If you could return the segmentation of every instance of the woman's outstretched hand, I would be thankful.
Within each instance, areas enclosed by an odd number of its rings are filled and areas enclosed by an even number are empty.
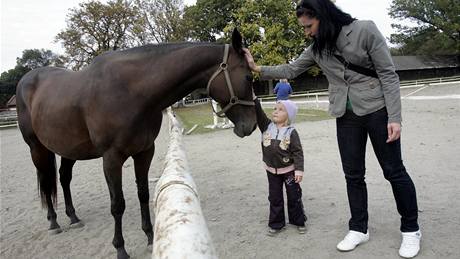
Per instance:
[[[248,48],[243,48],[244,54],[245,52],[245,57],[248,63],[250,69],[255,72],[259,72],[261,71],[260,66],[258,66],[256,65],[253,57]]]

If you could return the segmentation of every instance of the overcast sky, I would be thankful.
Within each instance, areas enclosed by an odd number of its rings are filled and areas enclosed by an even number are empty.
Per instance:
[[[22,51],[26,49],[49,49],[56,53],[63,54],[63,49],[59,43],[54,43],[54,39],[57,34],[66,27],[66,16],[70,8],[77,7],[79,2],[85,2],[85,0],[1,0],[0,5],[1,14],[0,25],[1,32],[0,37],[1,56],[0,73],[13,68],[16,64],[16,58],[22,56]],[[388,15],[388,9],[392,0],[336,0],[336,4],[344,11],[359,19],[369,19],[374,21],[382,32],[387,39],[393,31],[391,27],[392,21]],[[183,0],[186,5],[194,4],[197,0]]]

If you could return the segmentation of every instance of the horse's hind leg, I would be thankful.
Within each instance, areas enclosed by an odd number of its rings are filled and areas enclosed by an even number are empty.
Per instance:
[[[122,166],[127,158],[117,152],[113,151],[104,154],[103,159],[104,174],[107,182],[110,194],[111,204],[111,213],[114,218],[115,224],[115,231],[112,243],[117,250],[117,258],[122,259],[129,258],[124,246],[124,241],[122,233],[122,219],[125,209],[125,202],[123,194],[122,185]]]
[[[71,221],[70,226],[74,228],[78,227],[82,227],[83,225],[80,220],[76,215],[74,206],[73,205],[70,187],[70,183],[72,179],[72,168],[76,161],[61,157],[61,163],[59,171],[60,177],[60,181],[64,196],[67,216],[69,217]]]
[[[154,152],[154,145],[152,148],[137,155],[133,156],[135,169],[136,180],[138,192],[138,196],[140,204],[142,221],[142,228],[147,236],[148,240],[148,245],[151,245],[153,242],[153,230],[150,216],[149,203],[149,194],[148,177],[148,173]]]
[[[56,183],[56,167],[55,154],[45,148],[42,144],[37,141],[37,142],[30,144],[30,150],[33,162],[37,170],[37,174],[40,193],[43,207],[47,207],[48,211],[47,218],[50,222],[49,233],[54,234],[60,233],[62,231],[56,219],[57,215],[52,204],[56,204],[56,196],[57,192]]]

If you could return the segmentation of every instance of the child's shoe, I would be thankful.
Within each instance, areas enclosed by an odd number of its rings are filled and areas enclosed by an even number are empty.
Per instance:
[[[280,232],[281,232],[282,228],[280,229],[276,229],[269,227],[267,234],[269,236],[274,236]]]
[[[304,226],[297,226],[298,232],[300,234],[305,234],[306,232],[306,227]]]

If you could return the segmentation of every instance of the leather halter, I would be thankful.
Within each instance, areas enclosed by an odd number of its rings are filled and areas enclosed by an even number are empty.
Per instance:
[[[229,52],[229,44],[225,44],[225,48],[224,52],[223,61],[219,66],[219,67],[216,72],[212,75],[208,82],[207,87],[207,92],[209,97],[210,89],[210,87],[213,80],[223,71],[225,76],[226,84],[228,88],[230,95],[230,99],[228,104],[221,110],[217,112],[215,110],[213,106],[212,107],[214,113],[219,117],[225,117],[225,112],[235,105],[240,104],[240,105],[253,106],[255,105],[253,101],[240,100],[234,93],[233,88],[228,70],[228,64],[227,64]]]

